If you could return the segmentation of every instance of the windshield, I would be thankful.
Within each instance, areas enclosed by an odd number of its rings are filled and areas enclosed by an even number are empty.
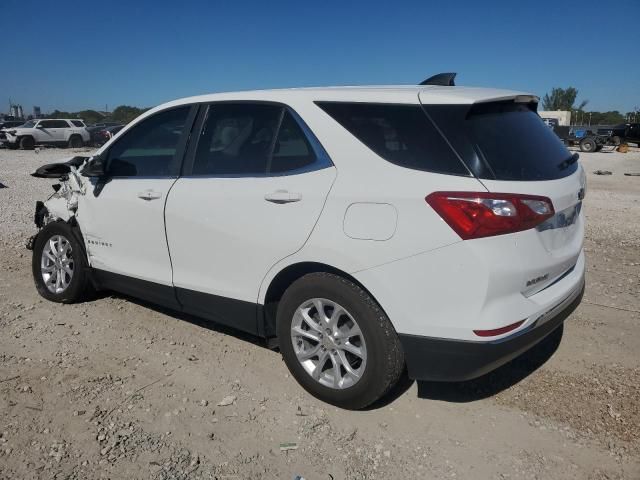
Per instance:
[[[36,122],[31,120],[24,123],[24,124],[19,127],[20,128],[32,128],[35,126]]]

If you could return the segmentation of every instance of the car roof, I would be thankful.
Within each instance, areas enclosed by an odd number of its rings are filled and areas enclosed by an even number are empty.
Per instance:
[[[59,120],[63,120],[71,122],[72,121],[84,121],[81,119],[75,118],[69,119],[71,118],[41,118],[39,119],[31,119],[34,121],[41,121],[46,120],[44,121]]]
[[[366,102],[417,104],[419,95],[421,103],[428,104],[470,104],[481,102],[510,99],[520,96],[532,96],[537,102],[537,97],[529,93],[511,90],[475,87],[445,86],[387,85],[389,86],[359,86],[313,87],[216,93],[190,97],[180,99],[161,105],[154,110],[182,104],[232,100],[275,101],[285,102],[306,100],[311,101]]]

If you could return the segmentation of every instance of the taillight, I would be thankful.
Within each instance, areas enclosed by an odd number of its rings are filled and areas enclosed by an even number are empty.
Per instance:
[[[484,192],[434,192],[426,197],[426,201],[461,238],[465,240],[505,234],[526,230],[536,226],[554,215],[554,209],[551,200],[547,197],[527,195]]]

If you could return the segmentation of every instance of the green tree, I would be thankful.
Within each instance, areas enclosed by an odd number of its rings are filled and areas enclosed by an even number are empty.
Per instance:
[[[128,123],[149,109],[147,108],[143,109],[136,107],[122,105],[115,108],[111,114],[109,118],[113,121],[121,122],[125,124]]]
[[[104,120],[104,116],[98,112],[94,110],[85,110],[72,114],[74,118],[82,118],[87,125],[93,124]]]
[[[69,112],[61,111],[57,110],[57,109],[52,112],[45,117],[49,118],[56,119],[63,118],[75,118],[73,114]]]
[[[585,120],[591,119],[590,120],[591,125],[614,125],[622,123],[625,121],[625,117],[618,111],[608,111],[606,112],[585,112],[584,115]]]
[[[561,88],[553,88],[550,94],[545,94],[542,101],[543,109],[549,111],[559,110],[564,111],[583,110],[589,100],[582,101],[578,106],[574,106],[578,93],[577,89],[573,87],[569,87],[565,89]]]

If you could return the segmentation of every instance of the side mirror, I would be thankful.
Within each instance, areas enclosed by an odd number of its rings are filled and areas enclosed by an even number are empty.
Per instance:
[[[39,124],[35,127],[38,129],[44,129],[44,126],[40,124]]]
[[[81,174],[86,177],[102,177],[106,176],[105,165],[105,161],[101,156],[96,156],[82,169]]]

